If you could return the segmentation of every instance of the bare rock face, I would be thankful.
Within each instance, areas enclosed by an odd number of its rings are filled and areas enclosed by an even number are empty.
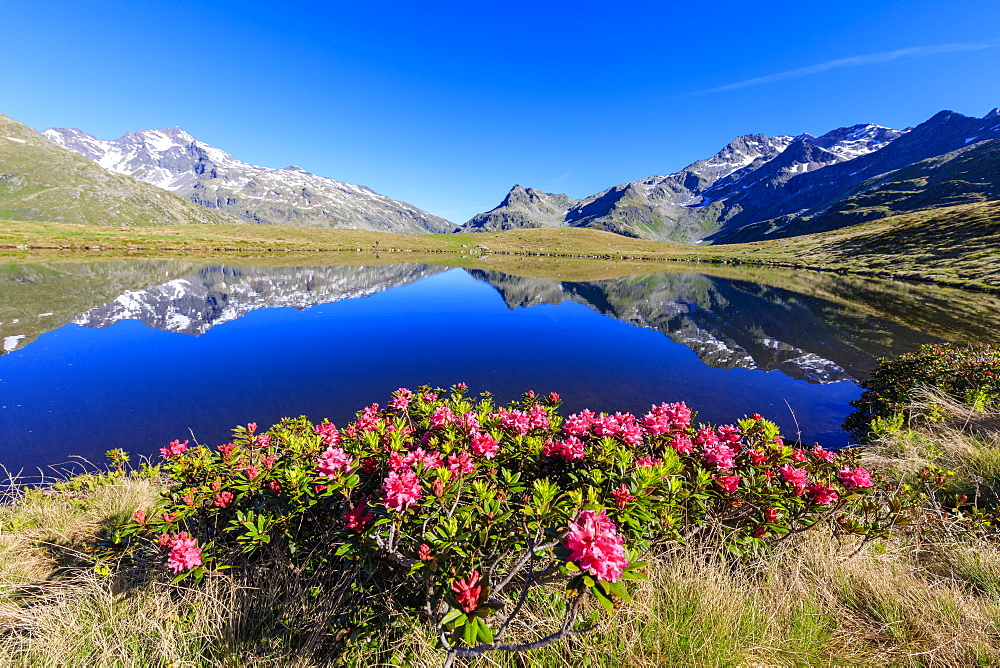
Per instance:
[[[275,169],[248,164],[219,149],[199,141],[179,127],[126,133],[117,140],[100,140],[77,129],[53,128],[43,133],[49,140],[91,159],[110,172],[124,174],[175,193],[204,207],[234,214],[246,222],[419,234],[451,232],[457,228],[454,224],[412,206],[377,193],[366,187],[341,182],[313,174],[295,166]]]

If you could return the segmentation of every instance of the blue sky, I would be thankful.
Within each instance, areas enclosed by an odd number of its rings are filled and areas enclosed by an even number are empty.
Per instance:
[[[917,124],[943,108],[978,117],[1000,104],[1000,3],[995,0],[881,0],[825,2],[535,2],[505,1],[375,3],[160,0],[4,0],[0,15],[0,112],[38,129],[70,125],[106,140],[130,131],[176,125],[243,160],[276,168],[295,164],[318,174],[366,186],[458,222],[495,206],[514,183],[581,197],[647,175],[668,173],[714,153],[738,134],[819,134],[839,126],[870,122],[900,128]]]

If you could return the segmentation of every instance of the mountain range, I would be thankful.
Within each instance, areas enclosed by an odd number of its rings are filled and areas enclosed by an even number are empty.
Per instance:
[[[899,213],[1000,199],[1000,108],[979,119],[944,110],[915,127],[897,130],[869,123],[839,128],[822,135],[775,136],[746,135],[735,138],[718,153],[670,174],[653,176],[612,187],[580,200],[515,185],[495,209],[475,216],[462,227],[364,187],[312,174],[295,166],[277,169],[247,164],[175,127],[127,133],[117,140],[100,140],[78,129],[54,128],[39,133],[0,114],[0,218],[98,224],[118,226],[193,223],[246,223],[290,225],[419,234],[549,227],[592,228],[648,240],[713,244],[768,240],[830,230]]]
[[[52,128],[42,133],[52,142],[88,158],[113,173],[126,175],[169,191],[208,209],[233,214],[242,222],[347,229],[356,229],[414,234],[452,232],[458,228],[454,224],[410,205],[379,194],[368,188],[316,175],[296,166],[274,169],[246,163],[219,149],[198,140],[180,128],[170,128],[127,133],[117,140],[100,140],[78,129]]]
[[[808,135],[768,137],[760,134],[737,137],[713,157],[695,162],[676,173],[649,177],[610,188],[580,200],[515,185],[497,208],[473,217],[463,226],[470,231],[494,231],[530,227],[589,227],[640,238],[687,243],[729,243],[786,237],[828,230],[896,213],[1000,198],[1000,110],[995,109],[979,120],[944,110],[916,127],[899,130],[868,124],[835,129],[819,137]]]

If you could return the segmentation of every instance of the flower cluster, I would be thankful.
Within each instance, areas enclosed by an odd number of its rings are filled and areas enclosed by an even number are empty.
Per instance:
[[[166,564],[175,574],[183,571],[190,570],[202,564],[201,548],[197,547],[197,540],[189,536],[187,531],[183,531],[175,535],[162,534],[159,541],[161,547],[169,549]]]
[[[607,516],[604,510],[597,512],[590,510],[583,510],[569,526],[569,531],[565,540],[570,553],[569,559],[581,569],[589,572],[602,581],[615,582],[620,579],[628,563],[624,541],[618,534],[615,525]]]
[[[428,387],[396,389],[385,406],[367,405],[343,429],[328,421],[315,424],[303,417],[286,419],[259,433],[255,423],[235,428],[231,442],[214,449],[174,441],[162,450],[164,467],[174,480],[157,514],[135,515],[128,531],[149,536],[168,552],[167,567],[176,574],[213,568],[214,563],[245,565],[258,550],[283,551],[288,562],[311,559],[327,568],[357,567],[385,578],[385,588],[409,588],[402,601],[431,597],[418,608],[436,610],[447,600],[452,610],[437,622],[451,643],[491,642],[487,619],[537,572],[564,578],[570,611],[575,596],[592,595],[608,610],[628,596],[624,587],[645,566],[636,557],[661,543],[679,540],[702,522],[710,522],[732,553],[753,554],[787,533],[806,529],[829,517],[832,530],[861,534],[880,530],[874,518],[838,523],[858,500],[876,492],[875,479],[852,455],[783,441],[777,426],[757,414],[720,426],[695,423],[696,414],[684,403],[659,403],[644,413],[581,411],[562,418],[559,394],[526,393],[522,400],[499,406],[489,392],[470,399],[462,383],[447,390]]]

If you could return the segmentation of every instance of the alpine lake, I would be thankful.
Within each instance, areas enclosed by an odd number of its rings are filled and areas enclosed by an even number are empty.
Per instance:
[[[281,266],[240,258],[207,261],[122,259],[81,262],[10,263],[0,268],[0,462],[12,474],[35,479],[105,464],[105,452],[115,447],[156,460],[158,449],[175,438],[216,445],[227,442],[234,425],[257,422],[262,430],[282,417],[302,415],[344,426],[364,405],[386,402],[396,388],[467,383],[472,395],[489,390],[504,404],[528,391],[560,393],[563,416],[583,409],[644,415],[653,403],[683,401],[698,412],[696,420],[723,425],[755,411],[781,425],[787,438],[836,448],[851,443],[841,425],[879,357],[894,356],[932,342],[996,342],[1000,331],[1000,297],[942,288],[812,272],[665,263],[637,265],[527,258],[501,264],[456,258],[457,267],[419,262],[398,263],[399,255],[351,254]]]

